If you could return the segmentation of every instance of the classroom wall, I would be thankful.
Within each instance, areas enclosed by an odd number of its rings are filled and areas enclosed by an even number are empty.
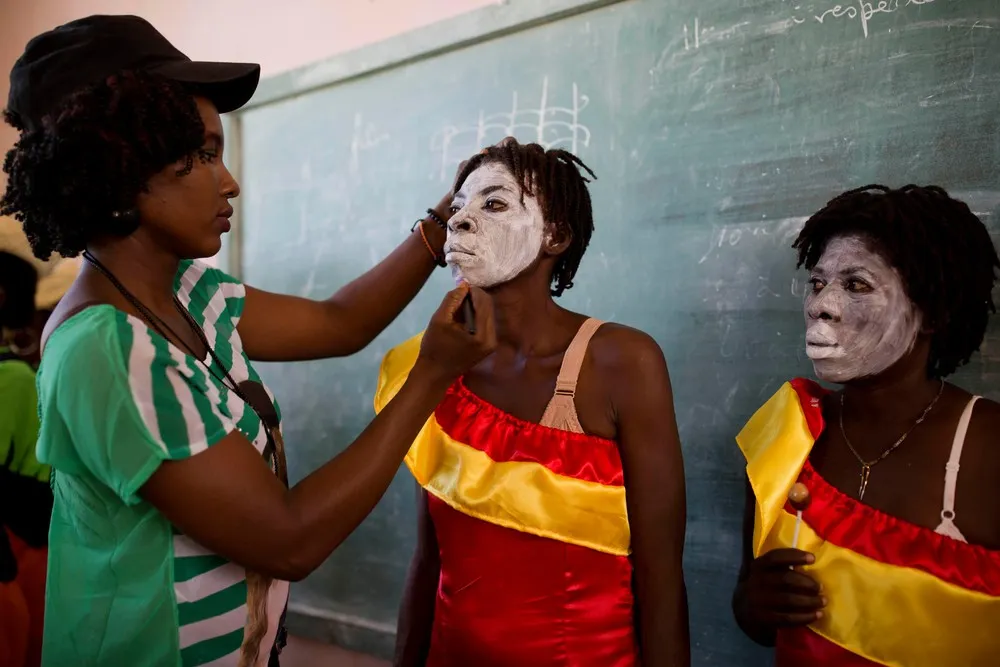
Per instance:
[[[181,50],[194,59],[241,60],[261,63],[263,76],[268,76],[356,48],[493,3],[499,0],[271,0],[248,2],[244,0],[0,0],[0,106],[5,106],[9,88],[8,73],[27,41],[40,32],[71,20],[95,13],[136,14],[147,19]],[[0,151],[5,153],[16,139],[16,132],[0,122]],[[0,172],[0,186],[6,181]]]

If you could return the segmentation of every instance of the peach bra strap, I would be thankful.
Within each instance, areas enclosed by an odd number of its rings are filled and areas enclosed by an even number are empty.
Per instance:
[[[557,380],[555,392],[546,408],[540,423],[544,426],[576,433],[584,433],[579,421],[575,405],[575,395],[580,373],[590,341],[603,322],[592,318],[585,321],[566,350]]]

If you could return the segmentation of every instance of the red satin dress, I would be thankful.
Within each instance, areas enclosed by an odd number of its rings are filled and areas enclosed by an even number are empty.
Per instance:
[[[587,344],[600,323],[593,319],[583,326],[565,356],[554,397],[540,425],[520,420],[473,395],[460,380],[451,388],[407,457],[408,466],[426,490],[439,548],[441,570],[427,667],[633,667],[638,665],[629,541],[621,459],[616,442],[582,433],[573,404],[573,394]]]
[[[820,402],[826,391],[814,382],[798,379],[786,384],[751,420],[737,439],[748,460],[748,473],[757,498],[754,555],[792,545],[796,512],[787,502],[788,491],[797,480],[810,489],[811,503],[804,512],[797,547],[815,554],[816,563],[806,569],[822,586],[830,603],[822,619],[807,627],[778,630],[775,667],[876,667],[997,667],[1000,663],[1000,553],[967,543],[954,523],[954,491],[958,478],[961,449],[975,401],[969,402],[955,435],[950,464],[942,473],[946,480],[941,524],[935,531],[897,518],[848,497],[821,477],[807,458],[825,426]]]

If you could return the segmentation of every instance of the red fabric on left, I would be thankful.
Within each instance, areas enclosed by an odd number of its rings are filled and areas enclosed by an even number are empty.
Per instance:
[[[441,571],[428,667],[508,667],[512,666],[631,667],[639,665],[633,620],[632,569],[630,559],[505,528],[464,515],[429,494],[428,500],[440,551]]]
[[[18,572],[15,582],[20,588],[27,612],[28,624],[25,632],[26,638],[26,653],[23,661],[24,667],[38,667],[41,663],[42,632],[44,616],[45,590],[48,548],[32,548],[8,529],[6,529],[14,556],[18,564]],[[8,663],[0,662],[0,666]]]
[[[26,601],[17,580],[0,584],[0,665],[14,667],[24,667],[27,651],[30,618]]]

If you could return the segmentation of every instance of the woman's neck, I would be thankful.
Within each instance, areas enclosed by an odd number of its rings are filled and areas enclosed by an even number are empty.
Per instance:
[[[148,308],[156,310],[172,307],[174,295],[174,283],[179,264],[179,257],[153,243],[142,235],[141,230],[128,237],[94,244],[88,246],[88,252],[137,299]],[[90,267],[94,272],[98,269]]]
[[[844,414],[855,420],[863,422],[887,422],[891,423],[909,421],[918,417],[941,390],[941,380],[928,378],[925,366],[920,365],[894,372],[890,372],[871,380],[853,382],[844,387]]]
[[[568,313],[556,304],[548,290],[547,284],[543,290],[537,286],[517,285],[516,281],[490,291],[494,306],[495,327],[499,346],[508,348],[523,356],[546,356],[555,352],[564,342],[558,328],[551,326],[554,319]]]

